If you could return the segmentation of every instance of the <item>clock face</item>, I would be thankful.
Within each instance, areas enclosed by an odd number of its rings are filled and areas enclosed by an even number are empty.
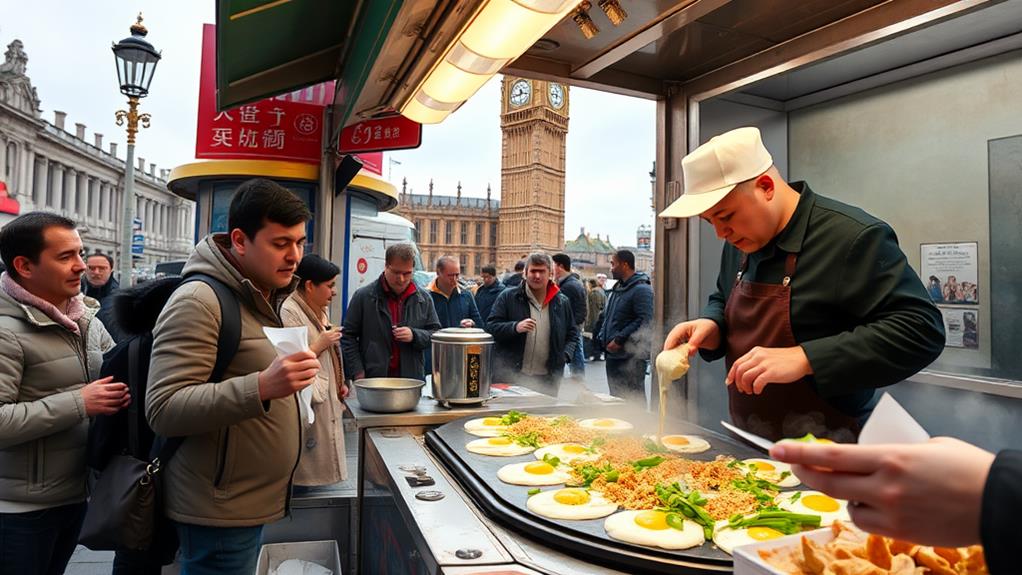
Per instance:
[[[552,83],[549,89],[549,99],[552,106],[556,109],[562,108],[564,103],[564,88],[560,84]]]
[[[512,85],[510,95],[510,101],[511,105],[517,107],[522,106],[529,102],[531,95],[531,85],[527,80],[521,79],[518,80]]]

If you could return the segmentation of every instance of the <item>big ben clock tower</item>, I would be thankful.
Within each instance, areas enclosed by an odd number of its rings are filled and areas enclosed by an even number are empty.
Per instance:
[[[564,242],[565,145],[568,124],[568,86],[559,83],[504,76],[502,83],[502,112],[501,116],[502,142],[501,197],[497,259],[497,269],[513,269],[514,264],[525,254],[536,251],[544,251],[551,254],[563,250]]]

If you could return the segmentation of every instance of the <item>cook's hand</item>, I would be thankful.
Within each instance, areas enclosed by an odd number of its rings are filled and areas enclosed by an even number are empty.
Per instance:
[[[349,387],[342,381],[337,381],[336,391],[338,399],[342,401],[347,398],[350,393]]]
[[[337,345],[341,338],[342,334],[342,328],[338,326],[325,331],[319,335],[317,339],[310,346],[310,350],[318,356],[319,354],[333,346]]]
[[[980,539],[980,519],[983,491],[995,455],[957,439],[940,437],[923,444],[907,445],[883,445],[815,444],[787,441],[778,442],[770,451],[771,458],[794,464],[793,473],[807,485],[834,497],[858,502],[848,507],[851,517],[857,526],[869,532],[905,540],[924,545],[956,547],[978,543]]]
[[[782,348],[766,348],[757,346],[733,363],[725,381],[727,385],[735,384],[740,392],[748,394],[760,394],[768,384],[782,384],[791,383],[813,373],[811,366],[801,346]]]
[[[663,350],[669,350],[687,342],[690,346],[689,354],[694,356],[699,349],[715,350],[720,347],[720,331],[716,322],[709,319],[701,318],[680,323],[675,326],[667,336]]]
[[[616,341],[612,340],[605,346],[607,352],[616,353],[623,349],[623,346],[617,343]]]
[[[407,343],[413,341],[413,333],[410,327],[395,327],[392,331],[394,339],[400,342]]]
[[[536,328],[536,323],[534,319],[529,318],[519,322],[516,326],[516,331],[519,333],[525,333],[534,331]]]
[[[460,321],[460,327],[465,328],[471,328],[475,326],[474,321],[471,319],[466,318]]]

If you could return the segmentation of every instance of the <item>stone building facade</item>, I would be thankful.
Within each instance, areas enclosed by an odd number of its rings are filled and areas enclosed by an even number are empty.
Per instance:
[[[428,194],[417,194],[407,193],[407,181],[405,181],[394,212],[412,221],[415,225],[418,237],[417,242],[425,267],[432,272],[436,259],[445,254],[459,258],[463,275],[467,277],[478,277],[484,265],[495,265],[497,260],[498,232],[498,217],[501,206],[501,201],[491,199],[491,190],[487,187],[487,198],[462,197],[462,184],[458,184],[456,195],[434,195],[433,181],[429,183]]]
[[[26,74],[28,57],[20,40],[15,40],[7,46],[4,63],[0,65],[0,178],[6,185],[10,198],[17,201],[16,211],[22,213],[38,210],[53,211],[77,220],[87,253],[100,252],[117,258],[122,220],[124,161],[117,156],[117,142],[111,142],[105,148],[102,134],[96,133],[87,141],[86,125],[78,123],[68,132],[66,112],[53,111],[52,122],[42,118],[40,99]],[[139,157],[135,175],[136,217],[142,220],[144,243],[142,256],[135,259],[137,269],[148,270],[158,262],[186,258],[194,245],[194,204],[170,193],[166,187],[167,170],[157,170],[156,165]],[[0,226],[14,218],[16,213],[0,214]]]

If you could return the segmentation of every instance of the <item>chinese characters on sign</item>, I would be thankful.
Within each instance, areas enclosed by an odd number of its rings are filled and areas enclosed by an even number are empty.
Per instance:
[[[388,150],[417,148],[421,143],[421,125],[401,116],[390,116],[390,117],[366,120],[347,127],[341,133],[339,145],[339,151],[343,153],[356,153]]]

